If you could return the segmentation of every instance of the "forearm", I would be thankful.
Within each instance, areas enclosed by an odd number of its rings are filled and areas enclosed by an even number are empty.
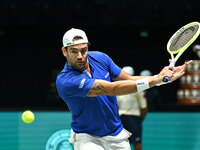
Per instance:
[[[148,78],[151,76],[132,76],[128,74],[122,70],[119,76],[115,79],[114,78],[115,81],[124,80],[131,80],[135,81],[139,79]]]
[[[108,95],[112,96],[123,95],[138,92],[138,88],[136,84],[136,81],[130,80],[124,80],[120,81],[110,82],[104,80],[100,80],[96,79],[94,83],[87,95],[89,97],[91,97],[103,95]],[[159,78],[158,78],[148,77],[148,81],[149,87],[153,87],[154,86],[161,81],[159,81]]]
[[[125,81],[120,81],[112,82],[111,88],[108,89],[110,94],[114,96],[121,95],[123,95],[137,92],[136,82],[132,80],[123,80]]]
[[[131,80],[135,81],[141,79],[147,78],[151,78],[153,76],[129,76],[129,80]]]

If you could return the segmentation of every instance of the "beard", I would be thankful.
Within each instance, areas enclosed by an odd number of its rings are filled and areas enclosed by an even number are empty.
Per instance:
[[[86,65],[86,61],[85,61],[81,64],[79,64],[75,63],[74,66],[71,66],[78,70],[82,71],[86,69],[87,68]]]
[[[68,65],[76,69],[77,70],[82,71],[86,69],[87,69],[88,60],[86,56],[86,58],[85,61],[79,61],[75,60],[77,61],[73,61],[70,59],[68,59]]]

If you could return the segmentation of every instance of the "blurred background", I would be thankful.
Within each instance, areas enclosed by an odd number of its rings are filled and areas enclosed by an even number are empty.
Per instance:
[[[68,109],[64,102],[58,97],[55,85],[55,80],[58,73],[64,66],[66,61],[61,52],[62,42],[62,38],[65,32],[71,28],[79,28],[85,31],[91,44],[90,51],[102,51],[109,55],[118,66],[121,67],[128,65],[133,67],[137,76],[142,70],[146,69],[150,70],[153,74],[157,74],[163,67],[168,65],[170,56],[166,49],[167,42],[174,32],[184,25],[194,21],[199,21],[200,15],[199,10],[200,0],[161,0],[142,0],[138,1],[132,0],[78,0],[74,1],[68,0],[62,0],[58,1],[54,0],[0,0],[0,43],[1,47],[0,62],[1,66],[0,103],[0,111],[1,109],[0,119],[5,118],[5,113],[16,112],[16,118],[20,123],[20,112],[30,109],[36,112],[53,112],[68,113]],[[175,113],[181,112],[186,113],[194,112],[198,117],[200,108],[199,101],[200,97],[186,97],[182,98],[185,101],[180,101],[181,95],[180,89],[192,88],[194,87],[183,87],[184,81],[178,80],[170,84],[156,88],[160,95],[159,109],[154,109],[153,112],[159,114],[172,112]],[[199,58],[194,47],[200,43],[199,37],[181,57],[177,63],[179,65],[190,59],[197,60],[197,65]],[[195,69],[196,75],[199,78],[199,69]],[[195,89],[198,95],[199,91],[197,86]],[[191,75],[195,70],[189,70]],[[19,147],[15,149],[23,149]]]
[[[135,70],[135,74],[139,76],[140,70],[149,69],[153,74],[157,74],[163,67],[169,64],[168,60],[170,57],[166,49],[166,44],[173,33],[182,26],[193,21],[198,21],[200,16],[198,8],[200,1],[196,0],[171,1],[167,0],[160,1],[158,0],[143,0],[139,1],[129,0],[119,0],[115,1],[107,0],[64,1],[46,0],[31,0],[27,1],[23,0],[1,0],[0,11],[0,37],[1,53],[0,57],[1,65],[1,99],[0,104],[2,108],[17,108],[32,107],[37,108],[51,107],[55,108],[55,104],[59,106],[63,105],[62,101],[53,100],[59,98],[52,94],[54,89],[53,83],[58,72],[64,67],[65,59],[62,55],[61,49],[62,45],[62,37],[67,30],[73,27],[85,30],[91,44],[90,50],[101,51],[108,54],[118,66],[122,67],[126,65],[132,66]],[[173,104],[177,103],[177,92],[179,80],[168,86],[158,87],[163,96],[163,100],[162,104]],[[182,63],[186,60],[199,58],[192,51],[192,45],[178,61],[177,65]],[[194,42],[199,42],[199,39]]]

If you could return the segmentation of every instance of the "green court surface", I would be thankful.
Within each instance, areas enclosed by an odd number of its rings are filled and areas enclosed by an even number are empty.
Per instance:
[[[33,123],[29,124],[24,123],[21,119],[22,112],[6,112],[0,111],[0,150],[73,150],[72,145],[67,141],[70,136],[70,130],[71,114],[68,112],[34,112],[35,116],[35,119]],[[200,113],[148,113],[146,118],[143,124],[143,150],[200,150]]]

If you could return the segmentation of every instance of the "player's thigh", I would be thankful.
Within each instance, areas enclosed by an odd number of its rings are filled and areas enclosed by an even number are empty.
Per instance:
[[[108,146],[108,150],[131,150],[130,144],[128,139],[122,139],[124,140],[114,141],[109,143]]]
[[[74,150],[105,150],[101,144],[101,143],[98,142],[98,141],[87,139],[88,140],[84,139],[83,140],[79,140],[75,142],[74,143]]]

